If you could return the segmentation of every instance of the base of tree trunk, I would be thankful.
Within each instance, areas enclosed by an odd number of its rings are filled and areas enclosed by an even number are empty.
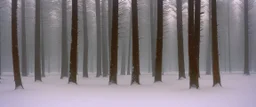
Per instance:
[[[181,76],[181,78],[180,76],[178,80],[182,80],[186,79],[186,76]]]
[[[23,89],[25,88],[21,85],[17,85],[16,87],[15,85],[15,90]]]
[[[249,76],[250,74],[250,72],[244,72],[245,77],[246,76]]]
[[[195,84],[190,84],[190,89],[199,89],[199,85]]]
[[[42,80],[35,80],[35,82],[42,82]]]
[[[222,87],[221,83],[215,83],[214,82],[213,87]]]
[[[206,75],[211,75],[211,72],[206,72]]]
[[[117,82],[115,81],[111,81],[110,80],[109,85],[117,85]]]

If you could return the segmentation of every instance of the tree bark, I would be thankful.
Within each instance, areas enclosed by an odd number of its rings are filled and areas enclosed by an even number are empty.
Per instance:
[[[153,81],[158,82],[162,82],[162,52],[163,48],[162,50],[163,46],[163,0],[158,0],[157,3],[157,20],[158,18],[157,23],[157,33],[156,54],[155,69],[155,80]]]
[[[227,9],[228,7],[228,14],[227,12],[228,16],[227,20],[228,18],[228,60],[229,72],[231,73],[232,72],[231,63],[231,46],[230,35],[231,37],[230,30],[231,30],[230,27],[230,3],[228,0],[227,4],[228,2],[227,6],[228,4]]]
[[[178,77],[179,79],[186,78],[185,74],[184,59],[184,53],[183,38],[183,25],[182,10],[182,0],[176,0],[177,12],[177,31],[178,47],[178,65],[179,73],[179,77]]]
[[[101,45],[102,41],[101,24],[101,21],[100,16],[101,18],[100,9],[100,0],[95,0],[96,6],[96,15],[97,31],[97,72],[96,77],[100,77],[102,74],[102,48],[101,46],[102,44]]]
[[[133,61],[132,65],[133,67],[132,72],[132,76],[131,85],[136,84],[140,84],[139,78],[140,72],[140,65],[139,48],[139,37],[138,20],[138,15],[137,0],[132,0],[132,45],[133,43],[132,48],[132,60],[133,58],[132,63]]]
[[[109,84],[109,85],[113,84],[117,84],[117,66],[118,62],[117,58],[118,54],[118,0],[113,0],[113,5],[112,10],[113,8],[112,25],[113,25],[112,28],[112,32],[111,47],[111,53],[110,68]]]
[[[45,37],[44,32],[44,21],[42,21],[41,24],[41,58],[42,72],[42,77],[45,77],[45,56],[44,51],[45,53],[44,49],[45,51],[44,46],[44,35]]]
[[[218,42],[217,27],[217,15],[216,0],[212,0],[212,63],[213,71],[212,69],[213,73],[213,86],[215,86],[219,84],[220,86],[221,84],[220,76],[219,67],[219,57],[218,52],[219,54],[218,49]]]
[[[61,49],[62,47],[61,51],[62,49],[61,56],[61,77],[60,77],[61,79],[65,77],[68,77],[68,62],[69,64],[68,59],[68,51],[67,47],[68,49],[67,38],[67,0],[62,0],[62,33],[61,31],[62,35],[62,42]]]
[[[197,62],[196,71],[199,79],[200,75],[199,61],[200,49],[200,34],[201,28],[200,30],[201,26],[201,0],[195,0],[195,41],[196,45],[195,43],[196,48],[195,46],[196,50],[196,60]]]
[[[199,86],[198,79],[198,75],[196,69],[197,65],[196,48],[195,38],[194,29],[194,0],[189,0],[188,3],[188,24],[189,22],[188,28],[189,26],[188,31],[188,40],[189,44],[188,42],[189,47],[188,45],[189,51],[188,49],[189,55],[189,68],[190,84],[190,88],[197,88],[198,90]]]
[[[41,21],[40,16],[41,15],[40,8],[41,8],[40,3],[42,1],[36,0],[36,4],[35,17],[35,81],[42,81],[41,76],[41,54],[40,56],[41,52],[41,46],[40,48],[41,43],[40,38],[41,37],[40,32],[40,19]]]
[[[103,51],[102,58],[103,66],[102,64],[103,68],[103,71],[102,69],[103,73],[103,77],[107,77],[108,75],[108,66],[109,68],[108,59],[109,55],[108,54],[108,45],[107,40],[108,42],[107,26],[108,26],[107,23],[107,19],[106,21],[107,17],[106,4],[106,0],[103,0],[102,3],[102,39],[103,37],[102,42],[102,48],[103,46],[102,51]]]
[[[71,44],[70,61],[70,69],[69,73],[70,71],[69,83],[73,83],[77,84],[77,48],[78,42],[77,44],[78,34],[78,5],[77,0],[72,0],[72,26],[71,33],[72,37]]]
[[[83,59],[84,57],[83,64],[83,77],[87,77],[88,79],[88,36],[87,32],[88,34],[87,27],[87,11],[86,2],[87,1],[83,0],[83,22],[84,36],[84,52],[83,56],[84,54]]]
[[[26,32],[25,17],[25,0],[22,0],[21,3],[21,15],[22,19],[21,17],[22,22],[21,20],[22,36],[22,57],[21,59],[22,61],[21,65],[22,69],[21,67],[22,76],[28,76],[27,65],[27,57],[25,56],[27,56],[26,52],[27,54],[26,50],[27,52],[26,45]]]
[[[155,6],[155,2],[157,1],[153,0],[150,0],[150,19],[151,27],[150,25],[151,29],[151,64],[152,76],[155,76],[155,61],[156,55],[155,57],[156,51],[156,26],[155,28],[156,24],[156,13],[155,8],[158,6]]]
[[[249,36],[248,32],[249,28],[248,16],[249,12],[248,4],[248,0],[244,0],[244,37],[245,35],[244,40],[245,38],[244,45],[244,75],[250,75],[249,68],[249,39],[248,35]]]
[[[23,88],[21,78],[19,65],[19,61],[18,46],[17,28],[17,0],[12,0],[12,49],[13,65],[14,80],[15,82],[15,89],[22,88]]]

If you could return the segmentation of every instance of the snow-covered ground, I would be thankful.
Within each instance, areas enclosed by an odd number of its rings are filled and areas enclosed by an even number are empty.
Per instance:
[[[141,84],[143,85],[130,86],[130,76],[118,76],[118,85],[114,86],[108,86],[108,78],[95,78],[95,75],[90,75],[91,77],[87,79],[79,76],[78,81],[78,85],[71,84],[67,84],[67,78],[61,80],[58,74],[53,74],[44,78],[42,83],[34,82],[33,76],[22,78],[23,82],[24,90],[14,90],[14,84],[12,75],[3,74],[0,86],[0,107],[256,107],[256,74],[252,74],[251,76],[245,76],[241,74],[222,74],[222,83],[223,87],[212,87],[212,76],[201,75],[200,82],[200,90],[190,89],[188,87],[189,79],[181,80],[177,80],[177,75],[171,74],[167,74],[163,76],[163,83],[153,83],[153,77],[149,74],[145,74],[141,75]]]

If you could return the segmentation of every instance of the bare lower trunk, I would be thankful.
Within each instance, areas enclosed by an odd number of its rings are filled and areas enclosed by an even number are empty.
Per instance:
[[[87,14],[86,2],[87,1],[83,0],[83,22],[84,36],[84,52],[83,56],[84,54],[83,59],[84,59],[83,62],[83,77],[88,77],[88,42],[87,27],[87,16],[86,12]]]
[[[221,84],[220,76],[219,67],[219,57],[218,52],[219,54],[218,49],[218,42],[217,27],[217,15],[216,0],[212,0],[212,59],[213,75],[213,86],[215,86],[219,84],[220,86]]]
[[[97,31],[97,72],[96,77],[100,77],[102,74],[102,39],[101,26],[101,22],[100,15],[101,17],[100,12],[100,0],[95,0],[96,6],[96,15]]]
[[[14,80],[15,82],[15,89],[19,88],[19,87],[23,88],[20,74],[19,61],[18,46],[17,28],[17,0],[12,0],[12,23],[11,21],[12,25],[12,49],[13,65]]]
[[[195,3],[195,32],[194,30],[195,34],[195,41],[196,55],[196,59],[197,63],[196,61],[197,66],[196,67],[196,71],[199,79],[200,75],[199,63],[200,47],[200,34],[201,28],[200,30],[201,26],[200,27],[201,23],[201,0],[196,0]]]
[[[71,44],[70,61],[70,69],[69,73],[70,71],[69,83],[73,83],[77,84],[77,47],[78,43],[77,45],[78,33],[78,5],[77,0],[72,0],[72,28],[71,33],[72,37]]]
[[[44,50],[44,35],[45,37],[44,32],[44,22],[41,22],[41,58],[42,72],[42,77],[45,77],[45,57],[44,54],[45,56],[44,52],[45,48]]]
[[[206,63],[206,75],[211,75],[211,65],[212,67],[211,63],[212,59],[211,58],[211,52],[212,54],[211,50],[212,52],[211,46],[212,42],[210,41],[212,40],[211,37],[212,30],[211,29],[211,20],[212,16],[211,18],[212,14],[211,9],[212,11],[211,6],[211,1],[213,0],[209,0],[209,16],[208,14],[209,18],[209,30],[208,28],[209,32],[208,31],[209,35],[209,40],[207,41],[209,41],[207,50],[206,54],[207,53],[206,57],[207,56],[206,60],[207,58]]]
[[[62,40],[61,44],[62,42],[61,49],[62,47],[61,51],[62,49],[61,56],[61,77],[60,77],[61,79],[65,77],[68,77],[68,63],[69,65],[68,58],[68,51],[67,36],[67,0],[62,0],[62,33],[61,31],[62,35]]]
[[[27,56],[26,52],[27,54],[26,50],[27,52],[26,45],[26,32],[25,17],[25,0],[23,0],[21,1],[22,5],[21,5],[22,7],[21,8],[22,12],[21,10],[22,19],[21,23],[22,27],[22,54],[21,63],[22,61],[21,65],[22,69],[21,67],[22,76],[28,76],[27,65],[27,57],[25,56]]]
[[[112,28],[112,32],[111,47],[111,53],[110,68],[109,84],[109,85],[113,84],[117,84],[117,66],[118,62],[117,58],[118,54],[118,0],[113,0],[113,8],[112,6],[113,12]]]
[[[155,80],[153,81],[158,82],[162,82],[162,52],[163,48],[162,50],[163,46],[163,0],[158,0],[157,3],[157,20],[158,18],[157,23],[157,37],[156,52],[155,70]]]
[[[151,65],[152,69],[151,67],[152,72],[152,76],[155,76],[155,61],[156,55],[155,57],[156,51],[156,26],[155,28],[156,24],[156,13],[155,9],[157,6],[155,4],[156,1],[154,0],[150,0],[150,8],[151,6],[150,10],[151,30]]]
[[[41,37],[40,32],[40,20],[41,22],[40,14],[41,16],[40,11],[40,6],[41,8],[40,3],[42,1],[36,0],[36,4],[35,17],[35,81],[42,81],[41,76],[41,54],[40,56],[41,52],[41,48],[40,46],[41,44],[40,35]]]
[[[246,75],[250,75],[249,68],[249,36],[248,38],[249,34],[248,32],[249,28],[248,17],[249,11],[248,4],[248,0],[244,0],[244,37],[245,35],[244,40],[245,38],[244,44],[245,42],[244,47],[244,74]]]
[[[107,17],[106,4],[106,0],[103,0],[102,3],[102,52],[103,50],[102,58],[103,66],[102,64],[103,70],[102,69],[103,73],[103,77],[107,77],[108,75],[108,67],[109,69],[108,59],[109,55],[108,54],[108,44],[107,40],[108,41],[107,26],[108,26],[107,23],[107,19],[106,21]]]

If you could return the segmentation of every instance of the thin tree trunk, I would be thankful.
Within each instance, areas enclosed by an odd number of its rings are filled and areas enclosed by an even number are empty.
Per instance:
[[[199,63],[200,47],[200,34],[201,28],[200,30],[201,26],[200,27],[201,23],[201,0],[195,0],[195,38],[196,36],[195,41],[196,45],[195,43],[196,49],[196,59],[197,63],[196,70],[198,77],[200,77],[200,72]]]
[[[83,0],[83,22],[84,36],[84,52],[83,56],[84,54],[83,59],[84,57],[83,64],[83,77],[87,77],[88,79],[88,36],[87,31],[88,33],[87,28],[87,11],[86,2],[87,1]]]
[[[102,3],[102,39],[103,37],[102,42],[102,48],[103,46],[102,51],[103,51],[102,58],[103,66],[102,64],[103,68],[103,71],[102,69],[103,73],[103,77],[107,77],[108,75],[108,66],[109,68],[108,59],[109,55],[108,54],[108,45],[107,40],[108,42],[107,26],[108,26],[107,23],[107,19],[106,21],[107,17],[106,4],[106,0],[103,0]]]
[[[17,28],[17,0],[12,0],[12,49],[13,65],[14,80],[15,82],[15,89],[22,88],[23,88],[21,78],[19,65],[19,61],[18,46]]]
[[[45,77],[45,56],[44,51],[45,53],[44,49],[45,51],[44,46],[44,35],[45,37],[44,32],[44,22],[41,22],[41,57],[42,71],[42,77]],[[42,16],[43,16],[43,15],[42,14]]]
[[[113,8],[112,6],[113,11],[113,15],[112,20],[113,18],[112,25],[113,25],[112,28],[112,33],[111,46],[111,50],[110,71],[109,81],[109,85],[113,84],[117,84],[117,66],[118,62],[117,58],[118,54],[118,0],[113,0]]]
[[[101,26],[101,22],[100,15],[101,17],[100,10],[100,0],[95,0],[96,6],[96,15],[97,31],[97,72],[96,77],[100,77],[102,74],[102,46],[101,48],[102,44],[101,45],[102,39]]]
[[[108,35],[109,39],[108,37],[109,42],[108,40],[109,44],[109,61],[110,63],[111,55],[111,47],[112,33],[112,18],[113,8],[112,10],[113,6],[113,0],[108,0]]]
[[[62,42],[61,49],[62,47],[61,51],[62,49],[61,56],[61,77],[60,77],[61,79],[65,77],[68,77],[68,62],[69,64],[68,59],[68,51],[67,46],[68,48],[67,39],[67,0],[62,0]]]
[[[249,11],[248,4],[248,0],[244,0],[244,34],[245,38],[243,39],[245,39],[244,44],[245,42],[244,47],[244,75],[250,75],[249,68],[249,39],[248,35],[249,36],[248,32],[249,28],[248,23],[248,17]]]
[[[132,45],[133,43],[132,48],[132,60],[133,58],[132,63],[133,61],[132,68],[133,68],[132,71],[132,76],[131,85],[136,84],[140,84],[139,78],[140,72],[140,65],[139,48],[139,37],[138,20],[138,15],[137,0],[132,0]]]
[[[206,75],[211,75],[211,60],[212,62],[211,56],[211,52],[212,54],[211,49],[212,51],[211,46],[212,42],[210,41],[212,40],[211,37],[212,30],[211,29],[211,22],[212,16],[211,1],[213,0],[209,0],[209,8],[208,6],[209,10],[209,16],[208,14],[209,18],[209,22],[208,20],[209,26],[208,24],[209,28],[208,30],[209,30],[208,34],[209,32],[209,38],[208,42],[207,55],[206,60],[207,58],[206,63]]]
[[[40,19],[41,21],[40,17],[41,13],[40,15],[41,11],[40,13],[40,6],[41,8],[40,3],[42,1],[36,0],[36,4],[35,17],[35,81],[42,81],[41,76],[41,54],[40,56],[41,52],[41,46],[40,48],[41,43],[40,38]]]
[[[227,17],[228,21],[228,62],[229,66],[228,64],[229,68],[229,72],[231,73],[232,72],[231,63],[231,46],[230,35],[231,37],[230,30],[230,3],[228,0],[228,7],[227,5],[228,11],[227,15],[228,13],[228,19]]]
[[[27,54],[26,50],[27,52],[26,45],[26,32],[25,17],[25,0],[22,0],[21,3],[22,3],[21,6],[21,15],[22,19],[21,17],[22,22],[21,20],[22,32],[22,59],[21,57],[22,62],[21,64],[22,68],[21,71],[22,69],[21,73],[22,71],[22,76],[28,76],[27,65],[27,57],[25,56],[27,56],[26,52]]]
[[[123,42],[122,45],[123,49],[122,47],[122,54],[121,67],[121,75],[125,75],[126,59],[126,45],[124,40],[121,42]],[[123,37],[123,39],[124,39],[124,38]]]
[[[70,71],[69,83],[73,83],[77,84],[77,48],[78,42],[77,44],[78,34],[78,5],[77,0],[72,0],[72,27],[71,34],[72,32],[71,36],[72,35],[71,45],[70,60],[70,69],[69,73]]]
[[[188,45],[189,51],[188,49],[189,55],[189,68],[190,84],[190,88],[197,88],[198,90],[199,86],[198,79],[198,75],[196,70],[197,62],[196,51],[195,47],[196,47],[195,41],[194,26],[194,0],[189,0],[188,3],[188,24],[189,22],[188,28],[189,26],[188,31],[188,35],[189,33],[188,37],[189,41],[188,39],[189,44],[188,42],[189,47]]]
[[[220,75],[219,68],[219,57],[218,52],[219,54],[218,49],[218,42],[217,27],[217,15],[216,0],[212,0],[212,59],[213,75],[213,86],[216,86],[217,84],[221,85]]]
[[[130,25],[128,26],[130,26],[129,30],[130,28],[129,37],[129,46],[128,59],[128,64],[127,71],[127,75],[130,75],[131,71],[131,63],[132,57],[131,59],[132,49],[132,21],[130,21]],[[132,19],[132,18],[131,17],[131,19]]]
[[[184,53],[183,38],[183,27],[182,12],[182,0],[176,0],[177,8],[177,31],[178,47],[178,63],[179,73],[179,77],[178,77],[179,79],[186,78],[185,74],[184,59]]]
[[[157,3],[157,20],[158,18],[157,23],[157,37],[156,52],[155,70],[155,80],[153,81],[158,82],[162,82],[162,58],[163,42],[163,0],[158,0]]]
[[[151,26],[151,65],[152,69],[151,67],[152,72],[152,76],[155,76],[155,61],[156,55],[155,57],[156,51],[156,26],[155,28],[156,24],[156,17],[155,12],[156,14],[155,9],[156,8],[155,3],[157,1],[153,0],[150,0],[150,8],[151,6],[150,11],[150,18],[151,22],[150,20]]]

